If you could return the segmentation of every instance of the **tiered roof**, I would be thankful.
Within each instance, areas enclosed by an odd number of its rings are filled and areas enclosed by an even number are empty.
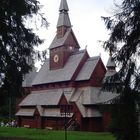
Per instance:
[[[25,98],[20,104],[21,108],[16,114],[18,116],[33,116],[34,113],[36,108],[37,108],[41,116],[46,116],[57,117],[61,117],[60,108],[58,108],[59,102],[61,99],[62,95],[67,96],[67,94],[66,89],[59,89],[57,90],[48,90],[38,91],[34,91]],[[102,115],[102,114],[99,109],[94,106],[95,105],[106,104],[110,104],[114,98],[116,98],[120,95],[110,92],[104,92],[100,90],[102,89],[95,87],[87,87],[83,88],[80,88],[76,89],[73,93],[73,89],[69,94],[70,98],[68,99],[67,97],[69,103],[72,102],[74,102],[77,106],[83,117],[101,117]],[[47,106],[49,107],[44,108],[43,106]],[[31,107],[29,108],[25,108],[29,106]],[[51,107],[50,106],[53,106],[53,108]]]
[[[77,106],[83,117],[101,117],[102,115],[100,111],[95,106],[99,104],[110,104],[111,101],[119,95],[111,92],[105,92],[101,91],[101,88],[93,87],[89,87],[79,88],[73,87],[72,89],[68,91],[65,89],[60,88],[56,89],[48,90],[32,91],[32,93],[27,96],[19,105],[21,108],[17,113],[16,115],[19,116],[32,116],[37,108],[41,116],[61,117],[60,110],[61,109],[57,107],[62,96],[63,95],[64,95],[69,103],[74,102]],[[93,57],[89,57],[86,50],[76,50],[75,52],[70,55],[68,59],[63,68],[59,69],[51,70],[50,67],[50,59],[47,59],[41,68],[38,73],[37,72],[35,77],[33,72],[31,75],[27,75],[30,76],[24,80],[27,80],[23,82],[26,87],[28,85],[33,86],[44,85],[46,84],[62,82],[71,81],[72,79],[72,82],[86,81],[91,79],[91,77],[95,70],[97,65],[102,61],[100,57],[101,56]],[[65,43],[68,37],[72,32],[71,25],[68,14],[68,6],[66,0],[61,0],[60,9],[59,8],[60,13],[58,22],[57,27],[62,26],[67,26],[68,28],[64,36],[60,38],[55,37],[51,45],[50,44],[50,49],[52,49],[65,45]],[[111,76],[116,72],[115,68],[116,66],[111,56],[110,57],[107,64],[107,71],[106,76]],[[52,108],[45,108],[42,106],[52,106]],[[24,109],[27,107],[29,109]],[[34,79],[32,79],[33,77],[34,75]],[[75,79],[72,78],[75,77]]]

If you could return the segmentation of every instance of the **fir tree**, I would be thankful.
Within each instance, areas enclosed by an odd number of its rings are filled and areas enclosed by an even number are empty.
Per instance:
[[[39,16],[41,20],[41,25],[43,22],[46,26],[48,25],[46,20],[40,12],[41,7],[38,1],[36,0],[1,0],[0,3],[0,82],[1,92],[5,93],[6,92],[8,93],[10,97],[13,96],[17,97],[16,96],[20,95],[23,78],[23,76],[31,70],[33,66],[35,57],[36,54],[40,54],[34,49],[35,45],[36,47],[42,43],[44,41],[40,39],[39,36],[34,33],[33,28],[28,27],[27,24],[27,20],[30,21],[28,20],[34,19]]]
[[[107,28],[111,32],[108,40],[104,42],[104,48],[109,51],[113,52],[113,57],[117,64],[119,68],[119,69],[118,73],[113,76],[112,77],[107,79],[105,85],[104,85],[106,89],[113,90],[114,92],[118,92],[119,95],[120,93],[119,99],[115,100],[114,104],[112,108],[112,121],[111,125],[113,132],[118,140],[137,140],[138,138],[138,121],[140,94],[139,96],[140,88],[140,0],[122,0],[122,3],[119,5],[116,4],[116,9],[115,14],[111,17],[103,17],[104,20]],[[112,84],[109,83],[114,83]]]

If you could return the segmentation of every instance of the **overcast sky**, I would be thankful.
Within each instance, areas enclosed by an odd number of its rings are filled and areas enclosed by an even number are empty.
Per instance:
[[[67,0],[68,5],[69,9],[69,15],[71,22],[73,26],[73,30],[78,41],[80,45],[81,49],[84,49],[87,44],[87,49],[90,56],[94,56],[101,55],[103,61],[105,65],[106,65],[108,58],[108,53],[105,53],[104,49],[101,46],[98,41],[102,39],[102,41],[107,39],[109,34],[105,28],[105,27],[104,23],[100,16],[107,16],[111,15],[114,6],[113,5],[114,0]],[[48,28],[49,29],[40,29],[39,32],[38,32],[41,38],[45,39],[45,40],[44,44],[40,46],[40,49],[47,49],[51,43],[56,33],[56,26],[59,14],[59,10],[60,2],[62,0],[39,0],[42,5],[43,5],[42,12],[44,13],[47,20],[50,24]]]

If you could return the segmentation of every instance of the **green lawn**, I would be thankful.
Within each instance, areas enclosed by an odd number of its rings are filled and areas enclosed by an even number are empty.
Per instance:
[[[52,131],[36,129],[19,128],[12,128],[4,127],[0,127],[0,137],[21,137],[37,140],[64,140],[64,131]],[[67,136],[68,137],[67,140],[115,140],[111,134],[107,133],[100,133],[84,132],[79,132],[75,131],[75,132],[68,131]]]

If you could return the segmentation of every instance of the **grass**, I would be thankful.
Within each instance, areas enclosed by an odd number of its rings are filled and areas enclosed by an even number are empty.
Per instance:
[[[2,127],[0,127],[0,137],[15,137],[26,138],[36,140],[64,140],[64,131],[52,131],[36,129],[19,128]],[[68,131],[67,136],[67,140],[115,140],[111,134],[109,133],[100,133],[86,132],[70,131]]]

